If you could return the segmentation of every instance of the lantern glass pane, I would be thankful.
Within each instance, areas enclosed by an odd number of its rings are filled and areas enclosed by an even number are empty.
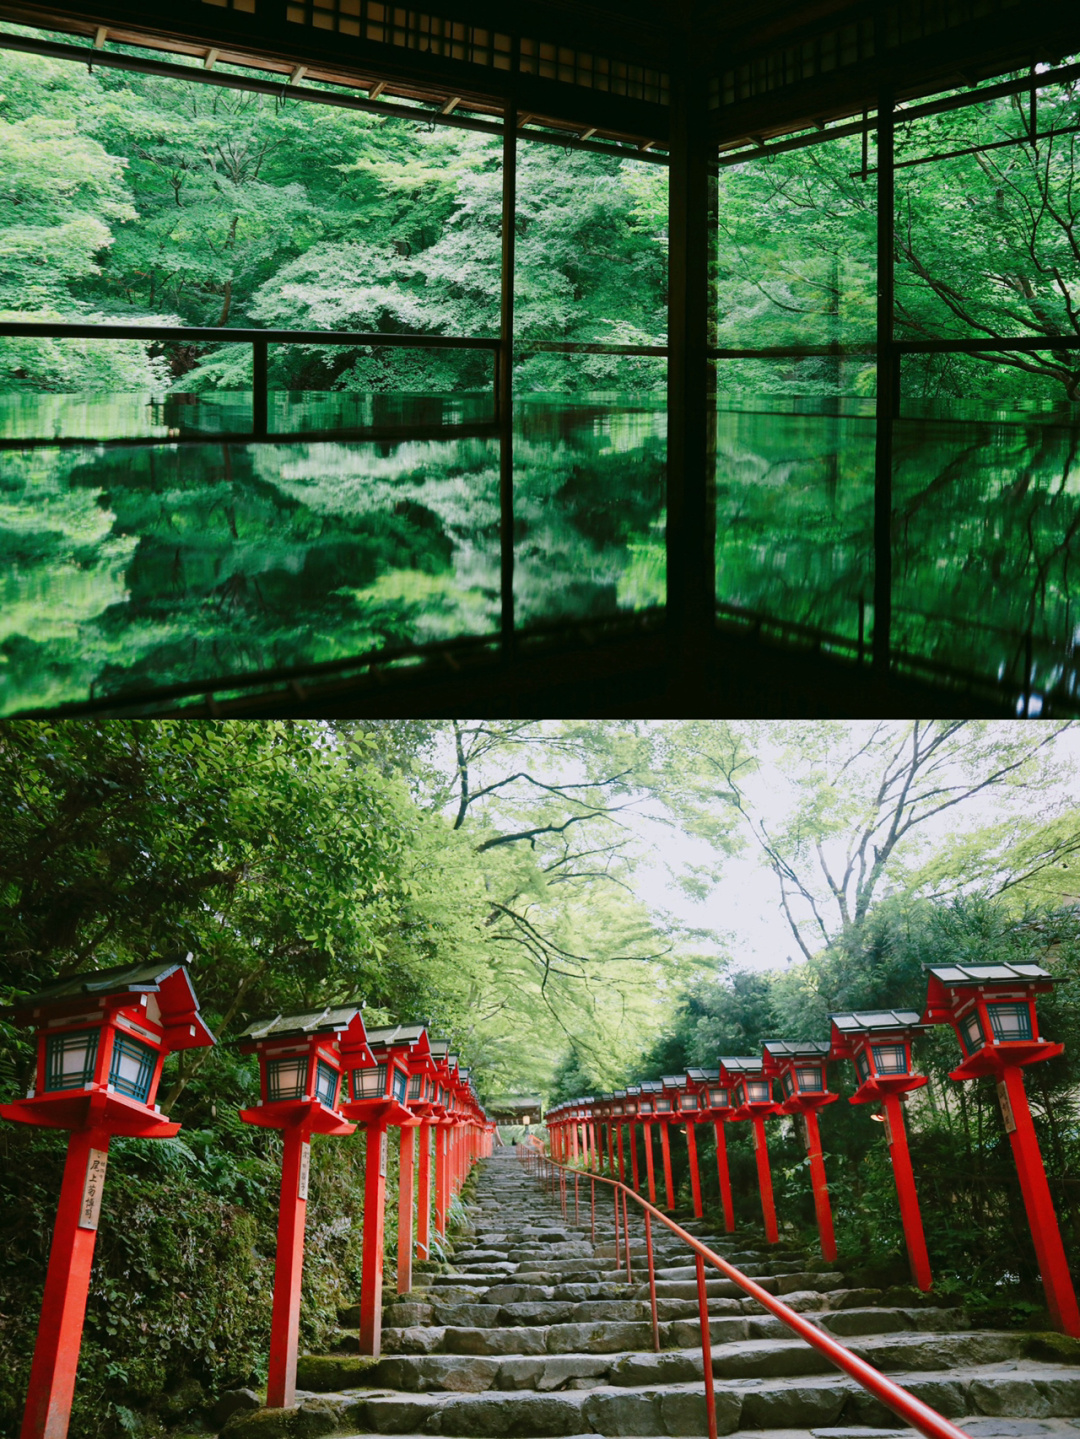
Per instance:
[[[653,1111],[652,1100],[641,1099],[640,1104],[640,1112],[643,1114],[651,1114]]]
[[[670,1112],[672,1107],[670,1098],[662,1095],[657,1101],[657,1111],[665,1113]]]
[[[969,1051],[981,1048],[985,1043],[985,1037],[977,1011],[973,1009],[963,1022],[963,1032],[966,1044]]]
[[[709,1092],[710,1104],[714,1107],[721,1108],[725,1108],[729,1106],[729,1091],[725,1088],[711,1088]]]
[[[404,1070],[396,1066],[392,1070],[392,1096],[400,1103],[405,1103],[408,1086],[408,1076]]]
[[[337,1097],[338,1075],[336,1071],[322,1060],[317,1060],[315,1093],[318,1099],[329,1108],[333,1108]]]
[[[308,1055],[266,1061],[266,1069],[268,1103],[291,1099],[299,1099],[305,1097],[308,1071]]]
[[[792,1097],[794,1093],[794,1081],[790,1070],[785,1070],[782,1075],[782,1085],[785,1095]]]
[[[688,1110],[696,1110],[698,1106],[698,1099],[696,1094],[684,1094],[680,1096],[680,1108],[685,1111]]]
[[[108,1086],[116,1092],[129,1096],[143,1103],[147,1101],[159,1051],[116,1030]]]
[[[412,1101],[422,1100],[423,1095],[424,1080],[422,1075],[418,1074],[410,1077],[408,1092],[408,1099]]]
[[[354,1100],[384,1098],[386,1091],[386,1065],[379,1065],[372,1067],[352,1070],[353,1096]]]
[[[906,1046],[902,1044],[875,1044],[871,1046],[872,1050],[875,1069],[879,1075],[892,1075],[907,1074],[908,1068]]]
[[[86,1030],[48,1036],[46,1043],[46,1069],[45,1090],[50,1091],[87,1088],[93,1080],[100,1030],[96,1029]]]
[[[622,1115],[624,1112],[624,1107],[622,1103],[618,1103],[614,1105],[614,1115]]]
[[[870,1065],[865,1049],[859,1049],[855,1055],[855,1062],[858,1075],[861,1082],[865,1082],[869,1080],[871,1076]]]
[[[988,1004],[988,1012],[995,1041],[1030,1040],[1034,1038],[1031,1021],[1030,1007],[1025,1003],[1013,1004],[1000,1002]]]
[[[768,1081],[756,1081],[747,1081],[747,1093],[748,1101],[753,1103],[770,1101],[770,1086]]]
[[[808,1093],[814,1092],[818,1093],[823,1092],[825,1087],[823,1075],[821,1070],[818,1066],[798,1067],[795,1072],[800,1091]]]

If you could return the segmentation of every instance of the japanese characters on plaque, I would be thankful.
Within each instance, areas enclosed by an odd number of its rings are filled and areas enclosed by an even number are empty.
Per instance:
[[[1017,1127],[1011,1101],[1006,1084],[1003,1079],[998,1079],[996,1084],[998,1098],[1006,1133],[1014,1133]]]
[[[304,1142],[301,1146],[298,1188],[298,1198],[306,1201],[308,1197],[310,1166],[310,1155],[311,1147],[309,1142]]]
[[[98,1226],[101,1203],[107,1164],[107,1152],[91,1148],[89,1153],[78,1227],[90,1230],[96,1230]]]
[[[388,1153],[388,1133],[384,1128],[380,1135],[380,1176],[385,1177],[387,1173]]]

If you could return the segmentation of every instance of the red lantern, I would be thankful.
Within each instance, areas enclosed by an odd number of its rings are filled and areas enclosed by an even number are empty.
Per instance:
[[[826,1063],[831,1047],[829,1041],[770,1041],[765,1043],[763,1056],[766,1072],[779,1080],[784,1097],[781,1111],[795,1116],[809,1161],[815,1209],[823,1257],[834,1262],[837,1252],[817,1115],[819,1109],[837,1100],[840,1096],[827,1090]]]
[[[617,1168],[619,1182],[625,1182],[624,1167],[624,1147],[623,1130],[626,1119],[626,1090],[614,1091],[611,1111],[616,1134]]]
[[[720,1061],[720,1080],[731,1090],[734,1107],[733,1120],[751,1122],[766,1240],[769,1244],[779,1241],[764,1120],[781,1112],[780,1106],[773,1102],[769,1076],[765,1072],[763,1061],[755,1057],[722,1057]]]
[[[427,1044],[410,1055],[407,1100],[411,1113],[418,1119],[417,1206],[415,1256],[417,1260],[428,1260],[430,1255],[431,1189],[431,1132],[443,1113],[439,1067],[431,1040],[426,1036]],[[410,1201],[407,1214],[401,1210],[399,1222],[398,1293],[408,1292],[412,1281],[412,1248],[405,1256],[402,1239],[403,1227],[412,1235],[412,1207]],[[411,1200],[412,1129],[402,1129],[401,1195],[408,1191]],[[405,1181],[407,1164],[410,1171],[408,1186]]]
[[[663,1093],[663,1081],[643,1081],[639,1087],[638,1113],[643,1129],[649,1203],[656,1205],[656,1195],[655,1168],[652,1135],[653,1128],[657,1121],[658,1105]]]
[[[696,1123],[700,1120],[703,1097],[706,1108],[708,1103],[707,1089],[703,1094],[704,1084],[701,1070],[689,1070],[679,1080],[675,1098],[678,1122],[683,1125],[687,1141],[688,1163],[690,1176],[692,1201],[695,1217],[703,1218],[703,1211],[697,1149]]]
[[[15,1122],[71,1131],[47,1274],[21,1435],[23,1439],[64,1439],[69,1425],[110,1137],[166,1138],[177,1134],[181,1125],[164,1120],[155,1104],[164,1058],[171,1052],[215,1043],[201,1018],[186,966],[175,962],[151,962],[74,975],[5,1011],[17,1024],[37,1027],[36,1079],[26,1098],[0,1107],[0,1114]]]
[[[353,1134],[356,1126],[346,1121],[338,1110],[342,1063],[339,1044],[346,1041],[352,1050],[364,1051],[365,1037],[360,1005],[353,1004],[253,1021],[235,1042],[242,1054],[256,1053],[259,1059],[261,1096],[256,1107],[241,1111],[241,1119],[250,1124],[283,1131],[283,1156],[266,1405],[271,1408],[289,1407],[294,1404],[311,1134],[343,1136]]]
[[[1071,1336],[1080,1337],[1080,1315],[1041,1154],[1028,1105],[1021,1068],[1062,1054],[1064,1046],[1041,1039],[1034,996],[1051,991],[1054,977],[1035,964],[994,964],[930,967],[925,1022],[951,1024],[966,1058],[949,1076],[956,1082],[993,1074],[1007,1134],[1012,1147],[1052,1322]]]
[[[733,1203],[726,1147],[726,1133],[724,1125],[734,1114],[730,1087],[721,1082],[720,1073],[718,1069],[695,1069],[688,1072],[698,1085],[700,1119],[712,1121],[714,1128],[719,1185],[726,1232],[731,1234],[735,1229]]]
[[[631,1163],[631,1182],[635,1192],[640,1193],[640,1177],[635,1128],[635,1124],[639,1119],[641,1086],[627,1086],[623,1103],[623,1108],[627,1123],[627,1137],[629,1146]]]
[[[370,1030],[363,1046],[342,1042],[342,1057],[349,1081],[348,1096],[341,1105],[342,1113],[366,1128],[365,1197],[360,1304],[360,1353],[377,1356],[381,1353],[382,1286],[386,1178],[388,1155],[388,1127],[413,1126],[416,1122],[407,1106],[411,1053],[422,1043],[427,1046],[426,1032],[422,1025],[388,1027]]]
[[[913,1280],[923,1292],[930,1290],[932,1279],[908,1145],[901,1096],[928,1083],[927,1078],[913,1073],[911,1063],[911,1039],[922,1027],[917,1012],[884,1010],[832,1015],[831,1059],[848,1058],[854,1062],[860,1084],[850,1102],[854,1104],[880,1103],[892,1165]]]

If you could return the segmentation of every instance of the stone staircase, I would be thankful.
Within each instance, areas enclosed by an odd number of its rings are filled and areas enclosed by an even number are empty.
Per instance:
[[[381,1359],[356,1356],[357,1333],[343,1327],[337,1354],[300,1358],[298,1409],[237,1414],[224,1427],[228,1439],[323,1435],[440,1435],[487,1439],[529,1439],[533,1436],[704,1436],[707,1432],[694,1267],[684,1246],[660,1224],[654,1224],[660,1351],[654,1352],[642,1225],[631,1216],[631,1283],[615,1258],[611,1191],[598,1184],[596,1239],[592,1242],[587,1177],[580,1184],[582,1206],[575,1224],[572,1189],[567,1220],[560,1203],[527,1174],[512,1150],[503,1150],[482,1165],[469,1207],[470,1228],[458,1237],[452,1270],[420,1275],[411,1293],[387,1305]],[[1080,1435],[1080,1344],[1062,1336],[972,1329],[964,1312],[907,1287],[884,1291],[848,1286],[842,1273],[803,1254],[742,1249],[693,1220],[685,1225],[742,1271],[975,1436]],[[894,1415],[719,1274],[707,1283],[719,1434],[770,1431],[766,1439],[858,1439],[913,1434]],[[343,1323],[357,1323],[356,1311],[344,1311]]]

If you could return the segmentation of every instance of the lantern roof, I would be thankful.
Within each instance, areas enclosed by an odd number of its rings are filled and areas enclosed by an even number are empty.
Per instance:
[[[174,958],[115,967],[72,975],[20,1001],[6,1011],[22,1024],[33,1024],[43,1010],[63,1011],[91,997],[103,1006],[106,1000],[114,1001],[110,1008],[123,1007],[122,1000],[128,995],[133,1002],[152,994],[159,1009],[167,1046],[172,1050],[213,1045],[216,1040],[201,1017],[186,962]]]
[[[641,1093],[661,1093],[664,1086],[662,1080],[645,1080],[640,1083],[639,1089]]]
[[[732,1074],[755,1074],[762,1072],[764,1061],[760,1056],[720,1056],[720,1068]]]
[[[919,1012],[914,1010],[873,1010],[829,1015],[831,1022],[840,1033],[845,1035],[889,1030],[921,1028]]]
[[[624,1099],[627,1095],[627,1090],[618,1090],[614,1092],[613,1098],[617,1099]]]
[[[367,1030],[368,1040],[371,1047],[389,1048],[407,1045],[411,1048],[426,1037],[426,1027],[421,1024],[386,1026]],[[456,1064],[456,1056],[450,1061]]]
[[[338,1033],[348,1027],[363,1009],[357,1002],[347,1005],[329,1006],[314,1010],[291,1014],[278,1013],[271,1019],[258,1019],[249,1024],[239,1035],[237,1042],[334,1033]]]
[[[626,1091],[626,1096],[635,1096],[641,1093],[641,1085],[628,1085]]]
[[[969,965],[927,966],[928,973],[945,987],[952,988],[1000,984],[1015,985],[1017,981],[1025,983],[1038,982],[1053,984],[1054,978],[1048,971],[1033,963],[1018,964],[1000,963]]]
[[[665,1088],[670,1088],[677,1089],[686,1087],[686,1077],[683,1073],[682,1075],[666,1075],[662,1077],[662,1083]]]
[[[799,1058],[825,1058],[830,1054],[831,1045],[829,1041],[792,1041],[777,1040],[764,1042],[764,1049],[767,1055],[775,1059],[781,1059],[786,1057]]]

